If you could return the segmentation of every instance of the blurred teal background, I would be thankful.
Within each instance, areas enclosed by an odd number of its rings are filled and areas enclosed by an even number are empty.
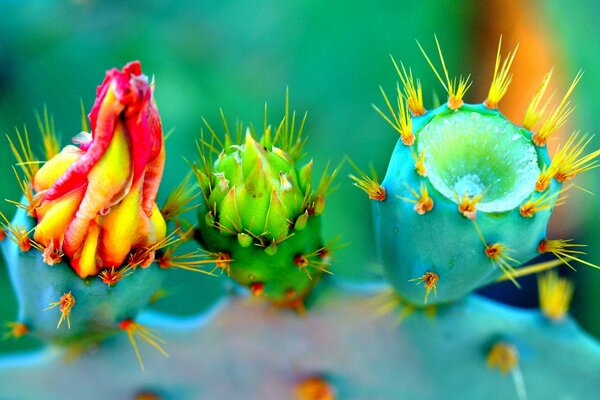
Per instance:
[[[161,191],[161,200],[188,170],[184,160],[195,158],[194,145],[204,117],[217,127],[220,107],[233,122],[237,118],[260,125],[266,100],[272,124],[278,123],[284,106],[285,88],[289,87],[292,105],[300,112],[309,111],[306,132],[309,138],[307,150],[321,170],[330,159],[335,166],[346,154],[364,168],[371,160],[381,177],[398,136],[372,109],[371,103],[382,104],[378,84],[392,91],[396,80],[389,54],[409,64],[422,80],[427,105],[434,91],[443,97],[443,91],[418,51],[415,38],[433,53],[433,33],[440,37],[451,73],[472,73],[475,83],[465,100],[476,103],[485,98],[499,34],[505,34],[506,49],[523,43],[515,63],[518,76],[505,103],[508,115],[519,117],[547,68],[544,64],[549,58],[556,67],[558,89],[564,88],[580,67],[587,73],[575,94],[577,107],[572,126],[593,133],[598,125],[594,102],[600,89],[600,28],[595,20],[600,8],[593,0],[573,4],[560,0],[543,2],[495,1],[394,1],[360,2],[310,0],[296,1],[244,1],[222,0],[196,1],[0,1],[0,133],[14,134],[14,128],[27,125],[33,138],[37,135],[34,110],[49,107],[65,145],[80,129],[80,98],[89,110],[105,70],[139,58],[146,74],[156,77],[156,96],[165,130],[175,129],[167,144],[168,160]],[[349,245],[338,252],[334,272],[338,278],[364,281],[380,278],[374,255],[369,201],[344,177],[350,171],[347,165],[338,180],[339,190],[330,198],[325,218],[325,238],[341,237]],[[155,305],[160,309],[187,314],[206,308],[227,289],[227,280],[174,271],[167,287],[168,296]],[[553,232],[598,247],[600,207],[597,197],[572,192],[567,206],[553,222]],[[573,311],[587,329],[600,335],[600,315],[595,306],[600,303],[600,272],[581,267],[577,275],[577,300]],[[6,145],[0,147],[1,197],[13,199],[19,198],[19,189],[11,171],[12,157]],[[0,320],[15,320],[16,308],[3,266],[0,270]],[[598,171],[589,174],[578,183],[598,192]],[[0,350],[9,351],[33,345],[26,340],[0,343]],[[10,216],[13,209],[6,203],[0,209]],[[600,262],[600,247],[592,256]]]

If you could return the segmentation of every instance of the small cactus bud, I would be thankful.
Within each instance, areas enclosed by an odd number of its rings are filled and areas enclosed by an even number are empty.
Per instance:
[[[301,137],[301,131],[294,127],[296,119],[289,115],[289,109],[274,133],[267,123],[259,143],[248,128],[239,143],[231,144],[219,154],[215,162],[206,162],[206,157],[202,158],[202,171],[212,179],[208,191],[202,191],[207,201],[200,207],[197,239],[206,250],[214,253],[227,252],[232,258],[228,271],[234,280],[256,292],[257,282],[261,283],[261,296],[276,304],[297,306],[310,291],[318,279],[312,279],[320,276],[325,269],[323,260],[315,261],[301,272],[294,263],[294,254],[315,254],[322,246],[319,215],[323,212],[325,196],[332,177],[326,174],[319,185],[313,187],[311,180],[312,160],[298,169],[296,164],[304,142]],[[286,294],[291,287],[294,294],[291,298]],[[212,143],[224,143],[220,138]]]

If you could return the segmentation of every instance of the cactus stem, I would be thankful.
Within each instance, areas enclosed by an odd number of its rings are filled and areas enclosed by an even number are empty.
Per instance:
[[[411,154],[415,163],[415,170],[418,175],[423,177],[427,176],[426,169],[424,165],[425,154],[425,150],[423,149],[422,149],[417,158],[416,152],[411,148]]]
[[[458,210],[460,214],[467,218],[471,220],[476,220],[477,211],[476,207],[477,203],[482,199],[483,193],[477,195],[472,197],[466,192],[462,197],[459,197],[457,193],[455,193],[455,197],[457,201],[458,205]]]
[[[421,182],[420,188],[420,192],[418,193],[407,184],[405,183],[406,188],[408,189],[415,199],[408,198],[404,197],[398,197],[407,202],[415,204],[414,209],[419,215],[423,215],[428,212],[432,210],[434,206],[434,201],[430,196],[425,182]]]
[[[7,133],[6,137],[8,138],[9,145],[18,164],[22,169],[28,181],[31,182],[39,169],[40,160],[34,155],[31,146],[27,129],[24,126],[24,132],[23,136],[17,128],[16,130],[16,134],[18,142],[18,148]]]
[[[554,240],[544,239],[538,244],[538,252],[542,254],[547,253],[551,253],[567,265],[572,269],[575,270],[575,268],[569,264],[569,261],[576,261],[588,266],[598,269],[600,269],[600,266],[581,259],[579,256],[587,254],[584,251],[578,250],[588,245],[572,243],[572,239],[564,240],[566,239],[558,239]]]
[[[411,282],[416,281],[419,286],[423,282],[426,290],[424,301],[424,303],[427,303],[428,297],[431,291],[433,290],[435,296],[437,296],[437,284],[439,280],[438,275],[434,272],[429,271],[424,273],[421,277],[409,280]]]
[[[409,67],[408,73],[402,62],[399,63],[402,69],[401,72],[394,58],[390,55],[395,68],[402,83],[404,95],[407,101],[407,106],[412,115],[416,117],[417,116],[424,115],[426,111],[424,107],[421,82],[418,78],[416,81],[416,86],[412,71]]]
[[[534,96],[530,102],[527,108],[523,122],[522,126],[526,129],[531,131],[537,124],[545,113],[549,103],[550,99],[548,99],[540,108],[540,104],[542,97],[543,97],[553,73],[551,69],[544,77],[541,83]]]
[[[570,106],[569,98],[571,94],[583,75],[582,71],[579,71],[573,81],[571,85],[563,97],[560,103],[545,117],[539,130],[532,137],[534,144],[541,147],[546,145],[548,138],[558,130],[566,121],[570,114],[574,111],[574,107]]]
[[[554,206],[558,206],[564,204],[564,197],[559,197],[562,193],[570,188],[553,193],[549,192],[545,192],[540,196],[536,198],[534,194],[524,203],[520,206],[519,211],[521,216],[525,218],[531,218],[538,212],[544,210],[550,209]],[[558,196],[558,200],[555,202]]]
[[[23,227],[15,226],[10,223],[4,214],[0,210],[0,225],[1,225],[5,235],[8,230],[10,240],[11,239],[18,246],[20,250],[24,252],[28,252],[31,248],[34,241],[29,238],[29,233],[35,229],[35,227],[28,231]]]
[[[573,284],[567,279],[559,277],[558,273],[554,270],[538,276],[538,287],[540,307],[543,314],[552,320],[559,321],[563,319],[567,315],[573,294],[574,288]]]
[[[167,352],[163,349],[162,345],[166,342],[162,339],[151,330],[143,325],[138,323],[131,319],[127,319],[120,322],[119,329],[123,330],[128,336],[130,342],[133,348],[142,371],[144,370],[144,367],[139,349],[136,340],[136,336],[145,341],[159,351],[163,356],[168,357]]]
[[[415,136],[412,127],[412,120],[409,113],[409,109],[405,102],[401,91],[399,85],[396,86],[397,96],[397,111],[395,110],[387,96],[385,91],[380,85],[380,90],[391,115],[391,119],[380,109],[374,105],[373,106],[377,113],[400,134],[402,143],[407,146],[410,146],[414,144]]]
[[[169,193],[161,210],[161,213],[165,221],[173,221],[182,214],[199,206],[199,204],[193,205],[189,204],[198,197],[200,193],[195,193],[196,191],[195,185],[190,183],[191,173],[189,173],[180,184]]]
[[[318,375],[314,375],[306,378],[296,384],[295,388],[296,400],[336,400],[336,395],[335,390],[331,383],[326,380],[323,376]]]
[[[54,309],[52,308],[58,307],[61,314],[60,318],[57,325],[58,330],[65,319],[67,322],[68,329],[70,329],[70,316],[72,309],[75,305],[76,301],[75,298],[71,292],[65,292],[58,301],[52,303],[44,310]]]
[[[482,103],[488,108],[497,110],[499,101],[504,97],[512,80],[512,74],[509,74],[510,69],[519,46],[517,45],[513,51],[508,53],[501,66],[500,67],[501,57],[502,36],[500,37],[494,71],[493,79],[489,90],[487,99]]]
[[[42,144],[43,146],[45,159],[49,160],[58,154],[60,150],[60,144],[55,129],[54,119],[52,115],[50,115],[46,106],[44,106],[43,113],[43,119],[37,111],[35,113],[38,126],[42,139]]]
[[[20,322],[6,322],[5,325],[7,329],[3,337],[3,340],[7,340],[12,338],[14,339],[18,339],[26,335],[30,332],[28,326]]]
[[[552,162],[557,165],[554,177],[558,182],[562,183],[581,173],[599,167],[598,163],[596,159],[600,154],[600,149],[582,157],[582,153],[593,138],[593,134],[589,139],[586,134],[579,138],[580,132],[574,132],[569,138],[562,148],[558,149]]]
[[[445,82],[437,70],[419,42],[417,40],[417,44],[429,65],[440,82],[448,94],[448,107],[453,110],[460,108],[464,103],[463,98],[472,83],[469,74],[466,78],[461,75],[459,78],[450,79],[445,63],[439,42],[436,35],[434,35],[435,40],[442,67],[445,77]]]

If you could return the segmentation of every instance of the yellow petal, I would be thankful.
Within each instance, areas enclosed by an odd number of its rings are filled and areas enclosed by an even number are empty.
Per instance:
[[[71,192],[52,202],[46,203],[41,207],[35,210],[40,220],[36,228],[33,239],[47,247],[53,239],[58,243],[62,245],[64,234],[75,214],[82,199],[85,188],[81,188]]]
[[[99,266],[96,260],[96,255],[100,230],[100,228],[93,220],[88,230],[86,238],[82,247],[76,254],[72,262],[72,266],[80,277],[83,278],[90,276],[96,275],[103,266]]]
[[[83,153],[79,148],[71,145],[67,146],[57,155],[44,164],[38,171],[33,180],[33,188],[36,193],[50,188],[59,177],[62,176],[71,165],[80,158]]]

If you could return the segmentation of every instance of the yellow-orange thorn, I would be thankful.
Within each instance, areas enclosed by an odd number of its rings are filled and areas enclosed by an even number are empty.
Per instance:
[[[564,319],[568,312],[574,289],[573,284],[568,280],[559,276],[557,272],[553,270],[538,276],[538,287],[540,307],[543,314],[549,318],[558,321]]]
[[[183,181],[169,193],[161,210],[161,213],[165,221],[172,221],[179,217],[182,214],[197,207],[199,205],[189,205],[192,201],[198,197],[200,193],[196,193],[195,186],[189,182],[191,177],[191,172],[185,176]]]
[[[492,262],[496,266],[501,269],[505,276],[519,288],[521,288],[515,278],[515,271],[513,265],[518,265],[521,263],[508,255],[510,251],[509,247],[504,244],[499,242],[490,244],[487,243],[482,232],[477,223],[473,220],[474,226],[480,238],[484,245],[484,253]]]
[[[410,146],[414,144],[415,136],[412,129],[412,120],[409,111],[409,109],[405,102],[401,90],[398,84],[396,88],[397,96],[396,100],[397,106],[397,111],[395,110],[382,87],[379,88],[385,101],[391,116],[391,118],[387,115],[375,105],[372,106],[378,113],[389,124],[400,134],[402,143],[407,146]]]
[[[476,196],[470,197],[468,193],[465,193],[460,199],[456,193],[455,196],[458,203],[458,210],[460,214],[467,218],[471,220],[475,220],[477,213],[476,207],[477,203],[482,199],[482,193]]]
[[[497,109],[499,101],[504,97],[512,80],[512,74],[508,74],[518,48],[518,44],[512,54],[510,51],[500,66],[501,56],[502,36],[499,41],[497,55],[495,63],[493,79],[489,90],[487,99],[483,102],[484,106],[490,109]]]
[[[229,253],[224,251],[219,252],[215,253],[215,268],[220,268],[223,272],[224,270],[229,277],[230,274],[230,263],[233,261]],[[213,272],[212,270],[211,273]]]
[[[551,181],[556,173],[558,169],[558,164],[551,161],[550,166],[544,166],[535,184],[535,190],[538,192],[543,192],[547,190],[550,185]]]
[[[60,144],[58,138],[56,134],[54,120],[53,116],[49,114],[46,106],[44,106],[43,115],[43,120],[39,113],[36,110],[36,118],[39,130],[42,137],[42,141],[44,152],[45,159],[49,160],[59,153],[60,149]]]
[[[372,164],[370,167],[370,175],[362,171],[352,160],[348,158],[348,161],[355,170],[358,176],[351,174],[347,176],[354,181],[353,185],[364,191],[368,195],[370,199],[378,201],[383,201],[386,199],[387,195],[385,188],[380,183],[377,174]]]
[[[44,262],[50,266],[52,266],[61,262],[64,254],[60,248],[55,245],[55,240],[51,240],[48,246],[44,247],[42,251],[42,257]],[[32,244],[37,248],[39,245],[36,243]]]
[[[317,375],[315,376],[311,376],[298,383],[295,388],[296,400],[336,400],[336,395],[335,390],[331,383],[327,381],[324,377]]]
[[[159,351],[163,356],[168,357],[167,352],[163,349],[162,345],[166,342],[148,328],[131,319],[127,319],[119,322],[119,329],[123,330],[127,335],[134,350],[142,371],[144,370],[144,367],[139,349],[136,340],[136,336],[145,341]]]
[[[348,177],[354,181],[353,185],[361,189],[368,195],[370,199],[378,201],[383,201],[386,199],[387,195],[385,188],[379,184],[376,177],[372,178],[366,175],[362,175],[358,177],[354,175],[350,174]]]
[[[6,326],[7,330],[4,336],[4,340],[11,338],[18,339],[28,334],[30,329],[24,324],[20,322],[6,322]]]
[[[413,195],[414,199],[403,197],[399,197],[403,200],[415,204],[414,209],[419,215],[423,215],[428,212],[432,210],[434,206],[434,201],[429,195],[426,183],[422,182],[420,186],[420,192],[416,192],[416,191],[406,184],[405,185],[412,195]]]
[[[6,201],[15,205],[19,208],[25,210],[30,217],[36,218],[37,214],[37,208],[43,198],[43,194],[41,193],[34,196],[33,191],[30,181],[26,179],[21,179],[15,167],[12,168],[14,173],[25,200],[23,203],[11,200],[6,200]]]
[[[547,253],[552,253],[572,269],[575,270],[575,268],[569,264],[569,261],[576,261],[588,266],[598,269],[600,269],[600,266],[581,259],[580,256],[586,255],[586,253],[580,249],[588,246],[581,244],[573,243],[573,239],[556,239],[552,240],[548,239],[543,239],[538,246],[538,252],[542,254]]]
[[[583,75],[582,71],[579,71],[571,85],[563,97],[561,101],[546,117],[542,122],[540,129],[532,137],[534,144],[541,147],[546,145],[548,138],[558,130],[566,121],[570,114],[574,111],[574,107],[570,106],[569,98],[571,94]]]
[[[543,96],[547,88],[552,75],[553,71],[549,71],[544,77],[541,83],[534,96],[530,102],[527,108],[523,122],[523,127],[531,131],[537,124],[544,114],[549,103],[550,98],[545,104],[540,107],[540,103]]]
[[[424,107],[421,82],[418,78],[415,83],[411,68],[407,71],[402,62],[400,64],[402,71],[401,71],[393,57],[391,56],[392,61],[402,83],[404,95],[406,99],[408,108],[413,116],[419,116],[425,114],[426,111]]]
[[[416,42],[434,73],[448,94],[448,107],[453,110],[460,108],[464,103],[463,98],[472,83],[470,80],[470,74],[466,77],[461,76],[458,78],[450,79],[445,63],[439,42],[436,35],[434,35],[435,40],[440,60],[445,77],[445,82],[435,67],[419,42]]]
[[[421,277],[409,280],[411,281],[415,281],[419,284],[423,283],[426,290],[425,296],[424,303],[427,303],[428,297],[432,289],[435,297],[437,294],[437,285],[439,278],[437,274],[429,271],[424,273]]]
[[[126,277],[132,274],[135,267],[128,265],[121,268],[116,269],[114,266],[103,270],[98,275],[102,282],[109,286],[113,286],[114,285]]]
[[[189,271],[202,273],[208,275],[213,275],[212,271],[208,271],[203,269],[205,265],[214,263],[218,260],[213,253],[206,252],[202,250],[196,250],[183,254],[175,255],[174,253],[178,246],[174,245],[175,246],[165,249],[157,260],[158,267],[165,269],[175,268]]]
[[[32,182],[39,169],[40,162],[33,153],[30,142],[27,129],[25,127],[23,136],[17,128],[16,131],[16,135],[18,146],[12,140],[8,134],[6,135],[11,149],[18,165],[22,168],[28,182]]]
[[[564,192],[562,191],[558,191],[552,194],[552,193],[548,191],[536,198],[535,195],[531,195],[531,197],[524,203],[520,206],[519,211],[521,216],[525,218],[532,218],[536,213],[540,211],[549,209],[555,206],[560,206],[563,202],[565,197],[556,199]]]
[[[497,342],[490,349],[487,356],[487,365],[489,369],[498,368],[502,374],[506,374],[517,367],[519,358],[517,350],[513,345],[505,342]]]
[[[70,329],[70,315],[73,308],[76,302],[75,298],[71,292],[67,292],[62,295],[59,301],[51,303],[45,310],[48,310],[59,306],[59,311],[61,312],[61,316],[59,320],[57,325],[57,329],[59,329],[64,319],[67,323],[68,329]]]
[[[417,174],[423,177],[424,177],[428,174],[426,174],[426,169],[424,165],[425,152],[424,148],[423,151],[422,149],[418,157],[411,147],[411,154],[415,163],[415,170]]]
[[[24,227],[15,226],[10,223],[4,214],[0,210],[0,225],[3,229],[4,234],[6,235],[6,231],[8,231],[10,239],[18,246],[20,250],[24,252],[28,252],[31,248],[34,243],[34,241],[28,237],[29,233]]]
[[[588,137],[584,135],[580,137],[580,132],[574,132],[569,138],[563,147],[558,149],[551,163],[556,163],[554,178],[561,183],[571,179],[580,173],[599,167],[597,159],[600,154],[600,148],[589,154],[582,156],[583,152],[594,136]]]

